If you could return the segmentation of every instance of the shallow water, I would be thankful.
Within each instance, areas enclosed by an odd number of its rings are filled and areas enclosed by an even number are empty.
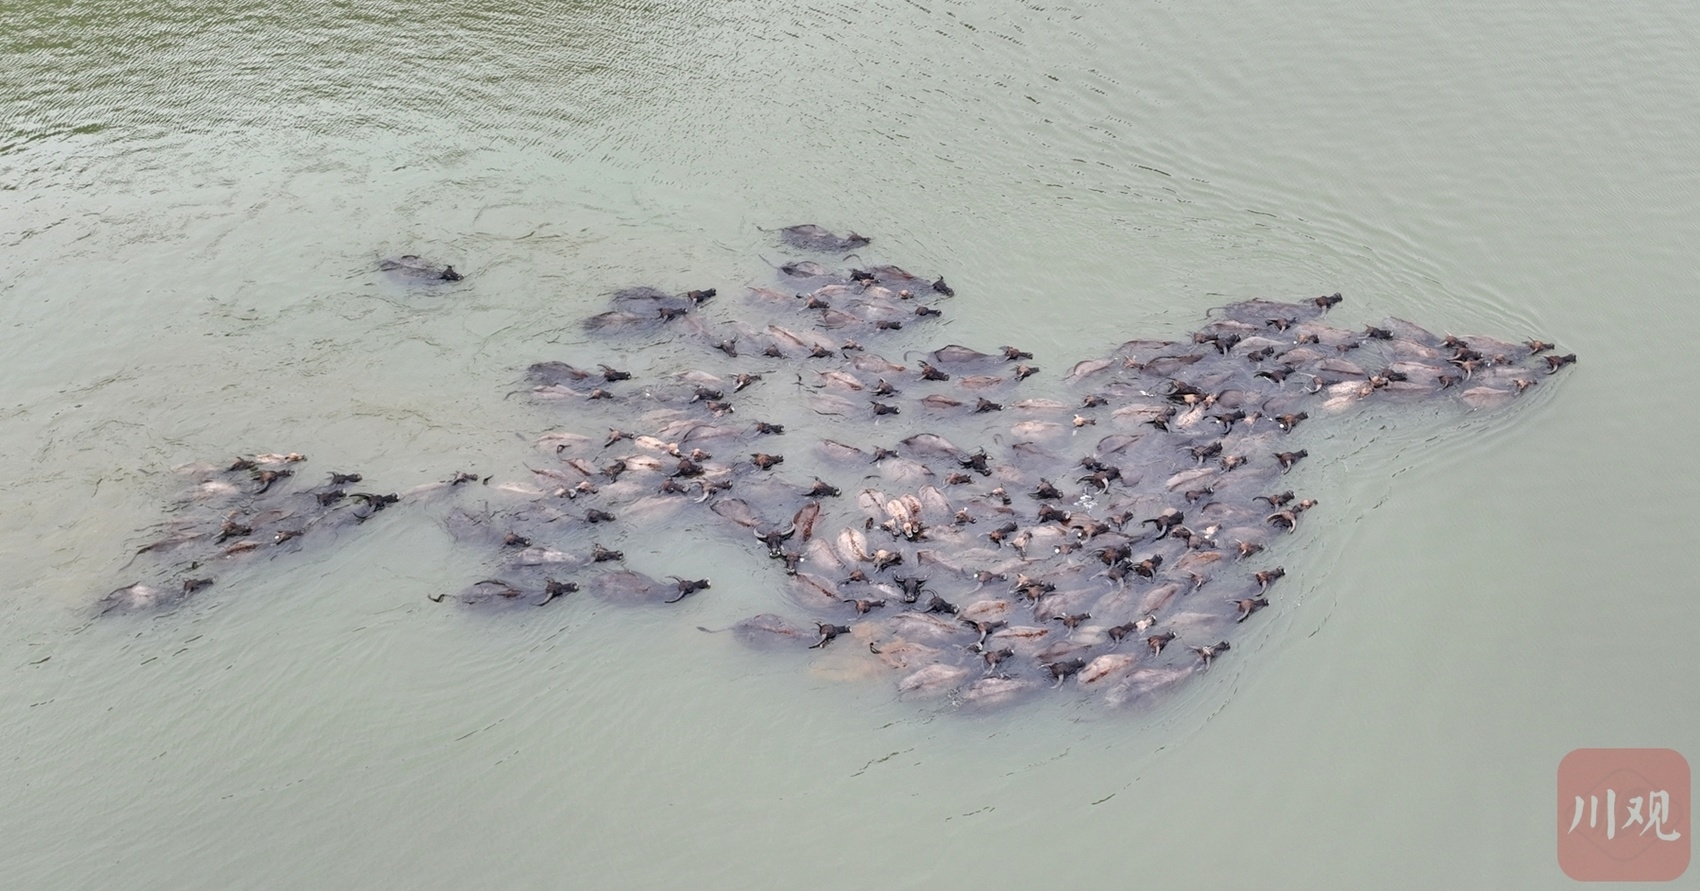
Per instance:
[[[512,5],[48,3],[10,3],[0,38],[0,455],[13,470],[0,519],[0,578],[10,583],[0,630],[0,869],[10,887],[129,887],[811,885],[1217,881],[1266,886],[1535,887],[1560,884],[1550,827],[1554,770],[1578,746],[1665,746],[1700,753],[1687,553],[1699,484],[1681,463],[1700,423],[1688,397],[1683,335],[1700,329],[1692,248],[1700,239],[1698,14],[1688,6],[1411,7],[933,3]],[[901,700],[885,680],[845,682],[830,654],[759,654],[698,632],[761,610],[768,576],[752,573],[670,611],[617,609],[585,599],[536,615],[490,617],[427,601],[475,566],[424,513],[374,526],[350,546],[285,563],[158,615],[93,617],[176,486],[172,466],[243,452],[292,449],[406,489],[464,467],[516,477],[551,415],[510,394],[532,360],[608,358],[576,324],[619,286],[738,288],[785,253],[763,228],[807,221],[875,236],[868,260],[946,274],[961,296],[924,346],[1018,342],[1050,370],[1134,336],[1179,335],[1225,301],[1345,292],[1344,320],[1407,317],[1436,330],[1555,340],[1582,363],[1505,414],[1456,420],[1416,414],[1336,430],[1305,482],[1320,508],[1285,561],[1288,586],[1213,671],[1157,706],[1121,713],[1065,697],[990,715]],[[454,290],[408,291],[372,272],[378,256],[413,251],[443,258],[471,276]],[[706,534],[681,551],[703,568],[747,564]]]

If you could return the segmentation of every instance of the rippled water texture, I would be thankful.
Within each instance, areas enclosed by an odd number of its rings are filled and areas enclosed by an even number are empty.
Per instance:
[[[263,4],[51,3],[10,2],[0,36],[0,448],[9,470],[1,516],[0,869],[8,887],[710,887],[1204,882],[1268,886],[1538,887],[1560,883],[1551,834],[1554,770],[1579,746],[1665,746],[1700,756],[1689,560],[1697,489],[1685,460],[1697,432],[1685,340],[1694,330],[1700,15],[1689,5],[1289,5],[896,3]],[[520,476],[548,419],[514,392],[537,359],[608,360],[577,323],[623,286],[742,289],[785,253],[763,228],[803,222],[875,236],[863,259],[947,274],[959,293],[940,331],[909,346],[1019,342],[1050,369],[1136,336],[1177,336],[1224,302],[1345,292],[1351,321],[1403,316],[1438,330],[1554,340],[1583,358],[1561,387],[1539,387],[1510,417],[1385,419],[1337,430],[1308,482],[1322,504],[1286,565],[1292,584],[1212,671],[1156,706],[1122,712],[1059,696],[1021,710],[968,715],[842,676],[805,654],[775,658],[696,631],[748,616],[767,576],[735,577],[665,613],[597,605],[488,617],[426,599],[466,581],[467,554],[428,516],[399,517],[315,558],[271,564],[168,613],[94,617],[179,484],[171,467],[246,451],[300,450],[316,472],[355,467],[401,490],[461,468]],[[454,289],[410,290],[374,272],[380,256],[428,253],[470,274]],[[746,560],[712,535],[622,543],[717,570]]]

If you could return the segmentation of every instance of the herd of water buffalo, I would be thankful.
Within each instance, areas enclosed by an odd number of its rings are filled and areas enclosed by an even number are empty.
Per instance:
[[[299,454],[260,454],[184,469],[192,481],[161,534],[140,550],[148,577],[105,595],[102,611],[160,608],[196,594],[242,562],[330,546],[392,509],[435,509],[454,537],[487,554],[474,582],[427,596],[473,608],[550,608],[586,596],[623,604],[675,604],[693,597],[728,596],[765,610],[727,629],[756,647],[855,652],[868,674],[889,674],[902,693],[986,706],[1069,685],[1120,704],[1160,690],[1226,657],[1234,628],[1280,600],[1282,547],[1320,506],[1303,492],[1306,460],[1328,440],[1306,434],[1362,405],[1454,400],[1476,411],[1510,403],[1576,359],[1543,342],[1438,335],[1396,318],[1365,326],[1333,324],[1339,293],[1293,302],[1245,301],[1216,309],[1184,340],[1133,340],[1065,369],[1044,369],[1019,346],[911,348],[936,334],[956,295],[947,281],[886,265],[829,265],[799,257],[735,297],[711,288],[676,293],[643,287],[621,291],[583,326],[622,366],[544,356],[524,371],[526,391],[555,426],[537,440],[540,458],[525,481],[498,483],[465,471],[405,494],[382,493],[351,471],[308,473]],[[639,542],[653,564],[657,530],[679,537],[725,534],[753,549],[772,584],[711,584],[710,578],[642,572],[611,544]],[[777,233],[791,249],[839,264],[850,264],[871,240],[798,225]],[[448,287],[464,278],[451,267],[408,255],[380,265],[391,278],[423,287]]]

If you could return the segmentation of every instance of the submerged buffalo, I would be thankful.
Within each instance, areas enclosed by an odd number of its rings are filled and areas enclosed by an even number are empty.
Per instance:
[[[462,281],[465,277],[451,265],[440,264],[415,255],[402,255],[385,258],[378,263],[380,270],[386,272],[391,278],[404,283],[416,283],[431,284]]]
[[[841,237],[815,224],[804,224],[784,228],[778,231],[786,244],[797,249],[820,253],[841,253],[862,247],[871,243],[871,239],[853,232]]]

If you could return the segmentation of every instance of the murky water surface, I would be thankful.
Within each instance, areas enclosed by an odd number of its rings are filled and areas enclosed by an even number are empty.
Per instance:
[[[1693,6],[1288,4],[704,3],[13,3],[0,35],[0,450],[9,471],[0,519],[0,868],[8,887],[832,887],[1196,882],[1273,887],[1532,887],[1557,885],[1551,813],[1557,761],[1579,746],[1666,746],[1700,757],[1692,582],[1694,408],[1687,338],[1700,328],[1693,246],[1700,242],[1700,22]],[[461,467],[522,477],[533,437],[561,420],[512,393],[526,364],[599,350],[577,324],[620,286],[738,290],[786,253],[763,228],[808,221],[876,236],[866,259],[947,274],[960,295],[943,327],[911,345],[1020,343],[1056,370],[1134,336],[1177,336],[1225,301],[1345,292],[1350,322],[1400,315],[1441,331],[1552,339],[1583,357],[1573,374],[1494,417],[1385,416],[1332,431],[1304,482],[1321,507],[1286,560],[1288,586],[1217,668],[1156,705],[1121,712],[1066,695],[987,715],[899,699],[888,680],[846,682],[813,654],[754,653],[697,632],[772,606],[771,575],[713,535],[635,543],[722,572],[728,581],[670,611],[621,609],[586,599],[523,615],[482,616],[426,599],[469,580],[478,563],[424,512],[374,527],[348,546],[263,568],[166,613],[94,617],[177,485],[171,467],[245,452],[289,449],[408,488]],[[408,290],[374,273],[379,256],[428,252],[471,274],[455,289]]]

